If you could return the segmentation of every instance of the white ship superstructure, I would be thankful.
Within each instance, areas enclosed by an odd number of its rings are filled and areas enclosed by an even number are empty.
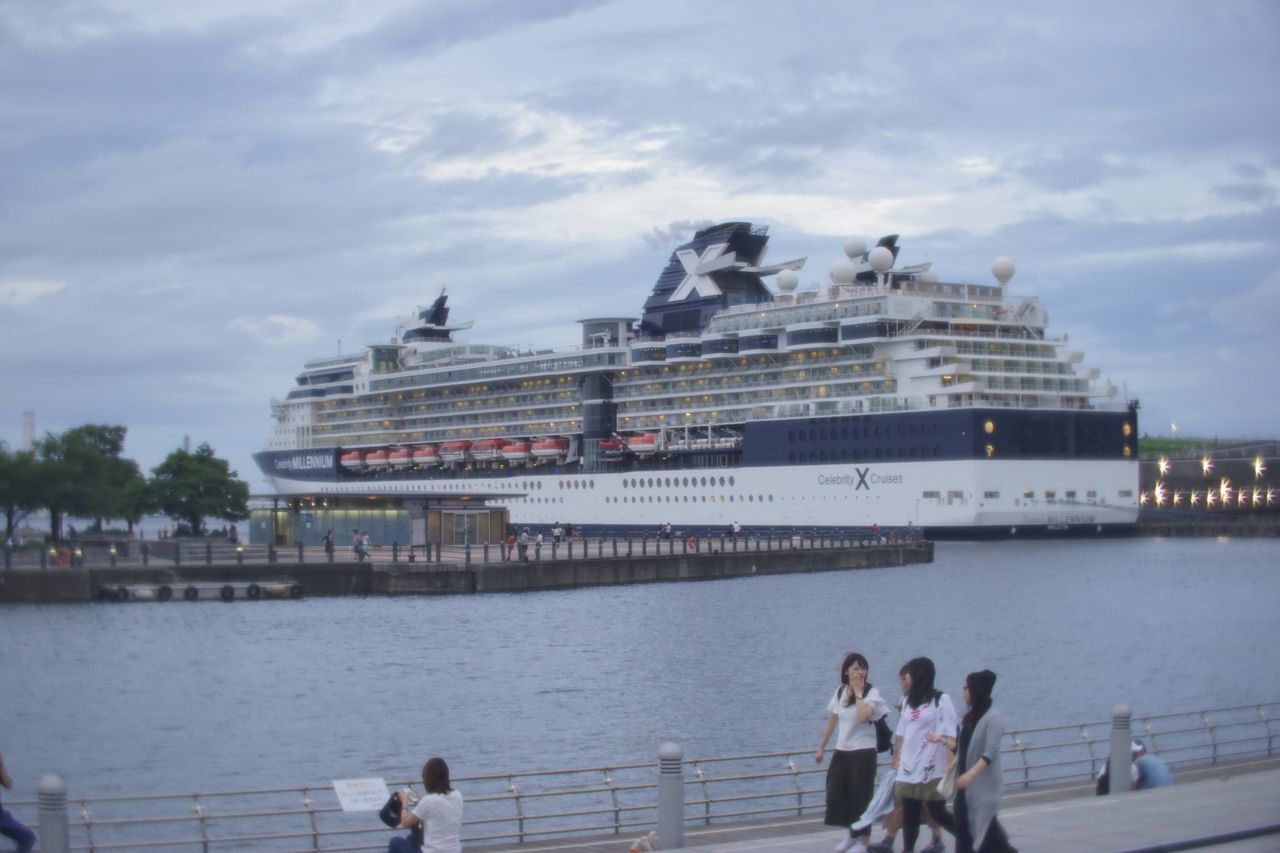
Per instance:
[[[258,461],[280,496],[484,494],[492,505],[507,507],[513,524],[651,529],[678,518],[685,528],[846,528],[907,522],[937,533],[1105,529],[1134,523],[1137,513],[1137,406],[1121,400],[1064,340],[1047,335],[1048,316],[1037,300],[1009,296],[1012,261],[997,259],[992,284],[941,282],[928,264],[896,268],[897,237],[886,237],[870,248],[852,239],[823,289],[797,291],[803,259],[765,266],[766,229],[739,222],[706,228],[672,254],[640,316],[583,319],[580,345],[544,351],[456,342],[445,295],[398,327],[396,338],[354,354],[307,362],[286,400],[273,402],[274,429]]]

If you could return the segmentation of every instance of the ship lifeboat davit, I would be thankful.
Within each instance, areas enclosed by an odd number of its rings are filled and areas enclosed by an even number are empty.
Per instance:
[[[426,446],[417,449],[413,453],[413,462],[419,466],[434,466],[438,464],[440,460],[438,452],[435,446]]]
[[[340,463],[342,467],[351,470],[363,467],[363,460],[361,454],[357,451],[351,451],[340,455]]]
[[[471,441],[461,440],[445,442],[441,447],[439,453],[441,460],[446,463],[453,463],[465,461],[471,446]]]
[[[505,445],[501,451],[502,456],[509,462],[514,463],[522,463],[527,461],[530,457],[530,443],[527,441],[515,441]]]
[[[641,433],[628,438],[626,442],[629,449],[638,456],[646,456],[654,454],[657,449],[657,441],[658,437],[656,433]]]
[[[599,447],[601,455],[606,458],[617,458],[623,455],[626,451],[626,445],[624,441],[615,439],[600,440]]]
[[[368,454],[365,458],[365,464],[371,469],[383,469],[389,466],[388,452],[385,450],[377,450]]]
[[[500,439],[482,439],[473,443],[470,450],[472,458],[479,461],[484,461],[495,460],[499,457],[504,442]]]
[[[410,450],[404,448],[392,450],[388,455],[388,463],[393,468],[406,468],[412,464],[412,455]]]
[[[530,453],[535,459],[544,460],[551,460],[566,456],[568,448],[568,440],[560,437],[552,437],[531,442]]]

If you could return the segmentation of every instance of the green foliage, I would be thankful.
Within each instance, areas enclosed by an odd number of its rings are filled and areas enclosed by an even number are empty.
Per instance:
[[[215,456],[209,444],[202,444],[193,452],[175,450],[158,466],[154,468],[149,495],[161,511],[178,521],[186,523],[195,535],[202,535],[204,517],[212,517],[230,521],[242,521],[249,517],[248,507],[249,487],[230,470],[228,462]]]
[[[13,534],[20,512],[37,508],[33,495],[36,478],[36,463],[33,452],[25,451],[11,452],[4,443],[0,441],[0,506],[5,516],[5,536]]]

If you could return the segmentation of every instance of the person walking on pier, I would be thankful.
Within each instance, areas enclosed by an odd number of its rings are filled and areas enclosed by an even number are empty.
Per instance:
[[[460,853],[463,810],[463,796],[451,786],[448,765],[442,757],[432,757],[422,767],[422,780],[426,794],[411,809],[402,803],[401,826],[410,829],[421,823],[423,830],[423,842],[420,850],[410,837],[393,837],[388,844],[388,853]]]
[[[36,834],[19,821],[9,812],[5,810],[0,801],[0,835],[4,835],[14,841],[17,853],[28,853],[34,848],[36,841]],[[3,757],[0,754],[0,786],[6,789],[12,789],[13,782],[4,764]]]
[[[865,811],[871,800],[875,786],[877,759],[875,721],[888,715],[889,707],[877,689],[867,681],[869,667],[866,657],[856,652],[849,652],[840,666],[840,683],[827,706],[827,717],[815,756],[815,763],[823,763],[827,744],[833,732],[837,732],[836,748],[827,772],[825,825],[845,827],[848,834],[835,848],[836,853],[863,853],[870,836],[869,826],[857,835],[849,827]]]
[[[968,707],[962,719],[957,756],[955,788],[956,853],[1016,853],[997,817],[1003,786],[1001,751],[1003,724],[1000,712],[993,707],[991,693],[997,677],[990,669],[968,674],[963,689],[963,696]]]
[[[907,662],[904,679],[907,695],[897,728],[891,765],[896,771],[896,791],[903,803],[904,853],[913,853],[918,836],[922,810],[927,809],[937,823],[954,835],[954,821],[945,808],[945,800],[938,787],[946,771],[947,751],[956,745],[957,722],[953,703],[949,697],[934,687],[936,672],[933,662],[928,657],[917,657]]]

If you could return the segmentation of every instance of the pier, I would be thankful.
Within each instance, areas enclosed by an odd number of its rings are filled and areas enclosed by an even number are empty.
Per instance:
[[[51,565],[43,551],[41,560],[9,561],[0,573],[0,602],[61,603],[116,600],[172,602],[171,606],[192,603],[181,594],[190,588],[229,587],[238,593],[253,586],[284,585],[291,597],[354,595],[461,595],[500,592],[522,592],[643,583],[728,579],[764,575],[877,568],[932,562],[934,547],[927,541],[876,544],[851,538],[789,537],[722,537],[698,541],[600,539],[529,548],[527,562],[500,546],[407,548],[377,548],[364,560],[354,560],[346,548],[342,560],[318,547],[273,548],[263,547],[175,549],[165,557],[137,548],[106,555],[82,555],[67,566]],[[254,597],[232,594],[227,601]]]
[[[1246,853],[1277,850],[1280,839],[1280,701],[1129,718],[1127,706],[1118,706],[1111,719],[1006,732],[1003,742],[1005,792],[1000,815],[1014,845],[1024,853],[1065,853],[1069,851],[1165,851],[1210,848]],[[757,755],[686,757],[676,744],[663,744],[655,761],[454,777],[454,783],[467,799],[464,838],[467,850],[488,853],[619,853],[652,830],[662,841],[661,848],[727,853],[783,851],[826,853],[840,836],[840,829],[822,825],[825,768],[814,764],[810,747]],[[42,834],[42,850],[259,849],[300,851],[385,849],[391,831],[380,825],[375,811],[342,810],[332,782],[289,788],[96,796],[91,792],[69,789],[58,776],[41,778],[39,802],[10,797],[5,804]],[[1127,756],[1130,737],[1140,737],[1174,771],[1175,787],[1094,796],[1093,778],[1111,751]],[[393,791],[418,779],[373,779]]]

